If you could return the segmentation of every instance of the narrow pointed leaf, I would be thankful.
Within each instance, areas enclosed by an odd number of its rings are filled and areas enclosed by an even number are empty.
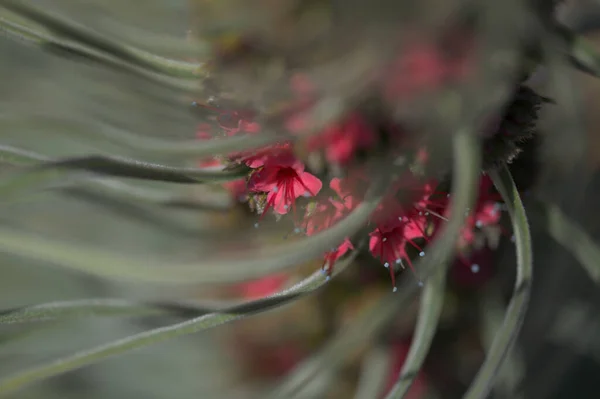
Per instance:
[[[355,392],[354,399],[371,399],[380,397],[387,381],[388,373],[393,361],[394,352],[390,348],[379,345],[372,349],[365,357],[361,366],[361,372],[356,393]]]
[[[0,6],[5,8],[31,21],[39,24],[63,38],[63,41],[22,26],[3,18],[0,25],[5,30],[15,31],[29,38],[33,38],[41,44],[52,45],[81,52],[93,57],[93,53],[85,50],[87,48],[108,54],[114,57],[154,72],[159,72],[173,76],[180,77],[197,78],[201,71],[201,66],[197,64],[164,58],[130,46],[125,46],[114,42],[109,39],[82,26],[52,15],[32,6],[9,0],[1,0]],[[80,45],[76,47],[64,41],[65,38]]]
[[[445,295],[445,287],[447,267],[443,267],[443,269],[437,272],[427,280],[421,300],[420,305],[417,323],[409,351],[395,384],[391,390],[384,399],[401,399],[406,395],[417,376],[423,365],[430,348],[434,336],[437,329]]]
[[[172,208],[179,208],[195,210],[226,211],[231,209],[233,204],[229,195],[223,195],[216,199],[209,201],[202,198],[183,197],[179,194],[167,191],[137,186],[106,178],[89,178],[72,184],[67,181],[65,191],[73,190],[87,192],[107,197],[113,200],[122,201],[138,206],[144,204]],[[32,166],[44,162],[52,162],[46,156],[29,151],[0,144],[0,163],[19,166]]]
[[[104,176],[130,178],[142,180],[159,181],[175,183],[211,183],[231,181],[247,176],[249,169],[245,165],[241,165],[227,169],[216,170],[196,168],[182,168],[110,156],[98,155],[87,156],[63,159],[52,161],[44,162],[33,168],[32,173],[49,169],[76,170],[81,170]]]
[[[327,283],[328,279],[322,272],[318,271],[298,284],[281,292],[266,298],[244,304],[247,313],[234,313],[230,309],[229,313],[213,313],[205,315],[180,323],[154,329],[68,356],[53,361],[0,380],[0,395],[6,395],[14,392],[30,384],[65,373],[138,348],[158,343],[181,336],[196,333],[229,322],[240,319],[248,315],[268,310],[315,291]],[[338,263],[333,276],[342,272],[354,259],[355,253]]]
[[[487,397],[502,364],[512,347],[522,324],[526,312],[530,294],[532,275],[532,256],[530,232],[526,214],[519,193],[506,166],[498,171],[492,171],[490,174],[507,207],[513,226],[515,237],[517,256],[517,274],[514,291],[506,312],[502,325],[498,331],[488,351],[484,362],[463,399],[483,399]]]
[[[545,221],[547,230],[551,237],[562,246],[568,249],[582,266],[592,280],[600,285],[600,248],[596,242],[580,227],[566,215],[561,210],[556,204],[546,203],[540,205],[544,210]]]
[[[176,264],[171,260],[157,260],[155,256],[136,257],[84,246],[45,237],[36,236],[0,227],[0,249],[13,254],[39,259],[46,262],[99,276],[140,282],[185,283],[206,283],[242,281],[281,271],[299,264],[319,258],[333,247],[337,247],[345,238],[351,236],[365,225],[369,217],[379,204],[386,180],[386,176],[381,176],[374,181],[371,190],[374,195],[367,193],[367,199],[342,220],[331,227],[312,236],[278,245],[258,246],[250,250],[238,251],[226,254],[206,255],[202,261]]]

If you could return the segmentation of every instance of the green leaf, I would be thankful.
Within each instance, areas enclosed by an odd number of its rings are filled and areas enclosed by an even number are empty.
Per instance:
[[[503,322],[496,335],[488,351],[484,362],[463,399],[482,399],[487,397],[501,366],[512,348],[523,321],[527,308],[530,293],[532,277],[532,256],[530,232],[526,214],[516,186],[506,166],[498,171],[493,171],[489,174],[507,206],[512,223],[516,242],[517,260],[517,274],[514,291],[508,306]]]
[[[121,202],[137,206],[148,205],[172,208],[178,208],[198,210],[227,211],[232,209],[233,203],[228,194],[221,195],[211,201],[205,199],[201,197],[184,197],[180,194],[162,190],[142,187],[107,178],[86,178],[79,181],[69,180],[65,182],[61,181],[59,185],[68,191],[87,192],[109,198],[114,201]],[[47,157],[33,152],[0,144],[0,163],[21,166],[33,166],[45,162],[52,162]],[[187,173],[191,169],[176,169],[165,165],[165,167],[173,172]],[[6,196],[0,200],[6,200]]]
[[[78,24],[46,13],[35,7],[17,2],[4,0],[0,2],[0,6],[8,10],[42,26],[60,37],[54,37],[20,25],[4,17],[0,19],[0,30],[8,35],[37,45],[50,46],[62,49],[67,52],[78,53],[90,59],[106,61],[104,54],[152,72],[158,72],[170,76],[181,78],[197,79],[203,74],[202,65],[198,64],[164,58],[131,46],[127,46],[116,43]]]
[[[361,366],[361,372],[357,390],[353,399],[368,399],[379,398],[386,384],[390,368],[393,362],[394,352],[388,347],[378,345],[369,352],[365,357]]]
[[[15,309],[11,309],[0,311],[0,324],[6,324],[25,323],[42,321],[46,321],[85,316],[142,316],[167,313],[164,309],[156,308],[142,304],[135,304],[125,300],[105,299],[87,299],[81,300],[55,302],[31,306]]]
[[[329,228],[312,236],[278,245],[260,246],[244,251],[236,251],[224,256],[220,253],[214,256],[206,255],[202,261],[179,264],[167,259],[159,260],[152,256],[144,257],[136,257],[62,241],[46,237],[37,236],[0,227],[0,249],[12,254],[39,259],[46,263],[50,263],[98,276],[138,282],[183,283],[208,283],[244,281],[280,271],[318,258],[363,227],[379,203],[381,196],[375,195],[368,198],[343,220]],[[381,186],[385,178],[375,179],[375,186]]]
[[[287,399],[291,398],[310,383],[313,378],[325,369],[336,369],[351,350],[371,338],[384,327],[405,307],[418,291],[418,285],[411,279],[403,279],[397,292],[388,295],[368,311],[363,313],[348,326],[327,342],[321,351],[300,364],[274,388],[266,398],[271,399]],[[481,161],[476,139],[467,131],[460,131],[454,138],[454,183],[451,195],[453,199],[450,211],[452,215],[465,215],[474,202]],[[433,242],[427,254],[416,266],[421,276],[425,279],[441,270],[441,266],[449,262],[455,251],[456,241],[464,222],[464,217],[453,217],[442,228],[439,238]]]
[[[571,62],[576,68],[586,73],[596,77],[600,77],[600,55],[594,47],[591,42],[565,28],[559,30],[560,35],[567,43],[569,53],[568,55]]]
[[[161,342],[181,336],[195,333],[277,307],[315,291],[325,285],[328,280],[322,271],[318,271],[294,286],[266,298],[253,301],[237,306],[238,311],[226,310],[201,316],[184,322],[154,329],[68,356],[53,361],[16,374],[10,377],[0,380],[0,395],[6,395],[14,392],[30,384],[76,369],[98,362],[112,356],[119,355],[138,348]],[[334,272],[334,277],[344,271],[356,256],[356,251],[345,259],[337,263]]]
[[[519,386],[525,373],[525,364],[518,347],[516,345],[508,354],[505,361],[498,373],[497,381],[494,388],[496,397],[502,398],[523,399],[524,394],[518,391]],[[482,340],[486,349],[490,349],[497,331],[500,329],[504,317],[505,309],[501,293],[493,287],[488,286],[483,294],[482,302],[480,308],[481,329],[482,333]]]
[[[443,267],[427,280],[421,300],[417,323],[409,351],[396,381],[390,392],[386,395],[385,399],[402,399],[407,393],[422,367],[436,332],[445,296],[445,288],[447,265],[443,265]]]
[[[545,220],[547,231],[554,240],[564,247],[568,249],[582,266],[592,280],[600,285],[600,249],[597,243],[580,227],[566,215],[561,211],[560,207],[555,204],[548,203],[540,204],[545,211]]]

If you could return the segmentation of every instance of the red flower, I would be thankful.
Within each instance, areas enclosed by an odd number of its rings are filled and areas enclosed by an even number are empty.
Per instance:
[[[262,164],[261,168],[252,174],[248,184],[248,188],[250,192],[268,192],[266,206],[263,213],[272,207],[278,214],[286,214],[290,207],[294,207],[295,201],[299,196],[316,196],[322,187],[322,182],[315,176],[309,173],[304,170],[304,164],[298,160],[289,152],[283,152],[271,157],[267,155],[263,158],[252,161],[253,166]]]
[[[404,262],[406,262],[414,273],[416,273],[406,249],[409,244],[420,251],[420,256],[424,256],[424,253],[419,245],[413,240],[425,237],[424,231],[426,224],[426,218],[418,215],[409,218],[408,216],[400,216],[381,225],[370,234],[370,238],[369,247],[372,254],[383,262],[385,267],[389,269],[394,291],[396,290],[395,281],[395,273],[394,268],[396,264],[404,268]]]
[[[308,207],[305,217],[305,223],[306,235],[310,236],[328,228],[335,224],[338,221],[343,218],[345,211],[344,205],[341,202],[337,201],[331,197],[319,200],[310,207]]]
[[[479,195],[475,208],[470,213],[467,217],[461,234],[461,238],[459,244],[462,246],[470,246],[475,240],[477,230],[492,226],[498,225],[501,218],[501,206],[499,202],[499,194],[493,191],[493,183],[488,175],[483,175],[480,180]]]
[[[391,99],[406,98],[422,92],[435,89],[450,81],[463,78],[471,69],[471,45],[468,37],[462,37],[462,43],[452,42],[442,44],[459,53],[453,57],[446,56],[440,45],[428,43],[414,43],[402,52],[392,63],[385,75],[383,85],[386,98]]]
[[[328,127],[320,134],[309,139],[308,144],[308,150],[313,151],[321,148],[325,149],[326,158],[329,162],[343,164],[347,163],[352,157],[358,149],[368,148],[374,144],[376,137],[372,128],[361,115],[357,113],[353,113],[343,121],[334,124]]]
[[[341,245],[336,248],[331,250],[326,253],[323,266],[323,271],[328,274],[328,279],[333,272],[334,266],[336,262],[350,250],[355,249],[351,242],[347,237]]]

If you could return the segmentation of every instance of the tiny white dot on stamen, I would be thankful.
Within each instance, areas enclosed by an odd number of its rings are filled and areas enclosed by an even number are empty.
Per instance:
[[[417,283],[419,287],[423,287],[423,285],[424,285],[422,281],[418,281],[418,283]]]
[[[423,257],[425,254],[425,252],[421,251],[419,254],[420,257]]]
[[[393,287],[393,290],[392,290],[394,293],[397,292],[398,288],[397,287]]]
[[[286,209],[286,211],[289,207],[290,206],[286,204],[285,206],[284,204],[284,209]]]
[[[258,222],[254,224],[254,228],[258,228],[259,227],[259,223]]]
[[[477,220],[475,224],[477,226],[475,227],[481,228],[483,226],[483,222],[481,220]]]
[[[389,268],[389,263],[387,262],[385,262],[384,265],[385,268]]]
[[[471,271],[474,273],[478,273],[480,269],[480,266],[477,264],[472,264],[471,267]]]
[[[423,212],[421,211],[419,211],[419,215],[423,215]]]
[[[402,264],[402,260],[403,259],[399,258],[395,260],[396,264]]]
[[[307,191],[303,193],[303,196],[306,198],[310,197],[312,195]]]
[[[327,282],[330,281],[331,277],[332,276],[327,275],[329,276],[326,276],[326,280]]]
[[[387,238],[385,237],[381,240],[384,242],[388,241],[387,240]]]
[[[301,229],[296,227],[294,230],[294,234],[295,233],[297,234],[301,232]]]
[[[427,212],[426,211],[425,216],[429,216],[430,214],[431,213]]]
[[[279,192],[278,191],[278,187],[273,187],[273,189],[271,191],[275,193]]]

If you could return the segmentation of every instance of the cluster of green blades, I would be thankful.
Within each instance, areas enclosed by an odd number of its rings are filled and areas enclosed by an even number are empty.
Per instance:
[[[316,259],[334,244],[362,228],[381,197],[375,193],[343,221],[322,233],[291,242],[244,250],[237,254],[204,259],[201,269],[196,263],[170,263],[167,271],[162,262],[82,246],[28,234],[0,226],[0,252],[38,259],[103,278],[160,283],[229,283],[246,280],[289,269],[300,263]],[[30,384],[145,346],[201,331],[276,308],[310,294],[325,285],[326,277],[318,270],[305,280],[270,297],[243,303],[204,304],[171,302],[139,303],[116,299],[95,299],[49,303],[3,311],[0,315],[0,324],[33,323],[87,316],[119,317],[174,314],[185,317],[186,321],[153,329],[51,361],[9,376],[0,376],[0,396],[16,391]],[[75,190],[109,197],[116,201],[160,207],[227,211],[232,204],[221,201],[207,201],[199,197],[182,197],[169,191],[123,183],[120,178],[187,184],[218,183],[236,179],[248,173],[244,167],[210,171],[105,155],[55,159],[3,144],[0,137],[0,162],[14,166],[0,177],[0,203],[18,201],[35,189],[58,186],[59,190]],[[439,321],[445,289],[445,269],[454,255],[455,241],[465,220],[457,217],[445,224],[442,233],[416,267],[426,284],[422,291],[411,281],[402,281],[396,294],[391,293],[328,341],[322,349],[299,365],[265,396],[269,398],[292,398],[309,389],[323,372],[335,370],[344,360],[347,350],[373,338],[417,295],[421,295],[419,315],[408,357],[387,399],[404,397],[426,357]],[[51,49],[77,54],[92,62],[144,77],[155,83],[192,92],[195,82],[203,76],[202,65],[166,59],[135,48],[115,43],[83,27],[15,1],[0,0],[0,7],[46,28],[38,31],[0,16],[0,33],[3,39],[17,40],[45,51]],[[522,1],[512,0],[489,8],[485,34],[497,29],[503,30],[502,39],[489,35],[490,48],[503,50],[506,62],[501,69],[490,63],[485,78],[497,97],[483,99],[466,97],[455,110],[463,116],[453,127],[453,160],[452,215],[465,215],[475,201],[475,190],[481,169],[480,144],[476,131],[481,115],[499,107],[510,93],[507,82],[515,71],[519,30],[506,30],[507,23],[528,14]],[[489,345],[484,363],[465,395],[466,399],[485,398],[493,387],[502,365],[508,359],[526,312],[532,279],[532,252],[529,226],[521,199],[507,166],[489,173],[507,206],[516,240],[517,272],[513,295]],[[268,145],[282,138],[269,131],[257,136],[225,138],[211,141],[173,141],[138,136],[123,132],[110,137],[116,144],[134,150],[142,158],[155,156],[193,159]],[[547,69],[558,86],[563,86],[561,67],[567,61],[594,75],[600,75],[600,59],[583,40],[562,30],[540,27],[544,30],[540,66]],[[599,255],[596,245],[553,204],[541,204],[545,211],[548,231],[559,243],[570,249],[596,282],[600,278]],[[366,361],[356,398],[374,398],[380,394],[383,382],[379,365],[387,361],[385,351],[378,348]],[[353,261],[351,256],[336,266],[334,278]],[[480,105],[469,108],[469,100]]]

